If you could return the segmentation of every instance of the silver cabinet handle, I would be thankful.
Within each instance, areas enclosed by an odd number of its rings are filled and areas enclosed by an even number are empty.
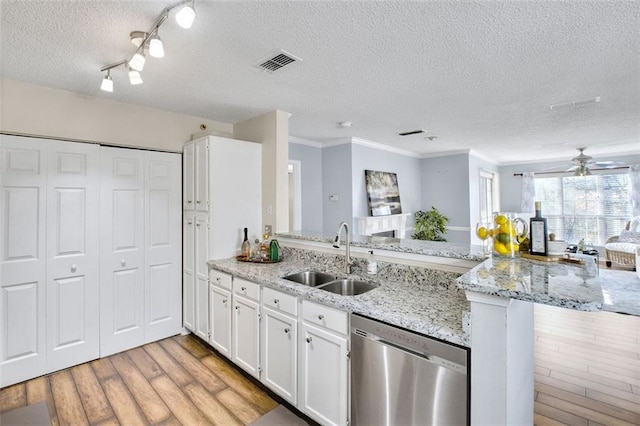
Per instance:
[[[312,337],[307,337],[306,340],[307,343],[311,343],[312,341]]]
[[[77,265],[76,264],[72,264],[70,270],[71,268],[71,272],[74,273],[75,273],[77,269]]]
[[[201,202],[202,201],[198,200],[197,199],[196,204],[200,204]]]
[[[125,259],[121,259],[120,263],[122,267],[125,267],[126,266],[126,262]]]
[[[279,300],[278,299],[274,299],[274,304],[278,304],[279,302]]]
[[[229,301],[227,299],[223,299],[222,302],[222,303],[226,305],[226,303]]]
[[[199,227],[200,227],[200,223],[196,223],[196,226]]]
[[[220,277],[217,277],[216,280],[216,282],[220,283]]]
[[[237,304],[235,307],[236,310],[239,310],[239,306]]]
[[[322,314],[318,315],[318,319],[321,320],[325,319],[324,318],[324,316],[325,315]]]
[[[188,225],[192,225],[193,223],[194,222],[190,221],[189,220]]]
[[[188,200],[187,202],[188,204],[192,204],[192,200]]]
[[[289,328],[285,328],[284,330],[285,334],[287,334],[291,331],[290,330]]]
[[[246,291],[246,287],[241,287],[241,291]]]

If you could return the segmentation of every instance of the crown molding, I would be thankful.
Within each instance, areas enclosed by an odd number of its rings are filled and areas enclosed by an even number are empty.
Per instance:
[[[372,148],[380,150],[398,154],[415,158],[420,158],[420,155],[414,152],[393,147],[361,138],[353,137],[352,136],[351,141],[354,145],[355,144]]]
[[[298,137],[293,136],[289,136],[288,139],[289,143],[293,143],[301,145],[309,146],[317,148],[323,148],[324,146],[322,143],[315,141]]]
[[[471,153],[471,149],[463,149],[465,150],[445,151],[441,152],[431,153],[422,154],[420,157],[421,159],[434,158],[447,156],[458,155],[467,154],[467,155]]]

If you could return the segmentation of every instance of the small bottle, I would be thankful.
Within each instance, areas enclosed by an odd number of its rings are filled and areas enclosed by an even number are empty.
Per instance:
[[[547,219],[541,216],[541,202],[537,201],[535,203],[535,217],[530,219],[530,254],[537,255],[548,256],[547,228]]]
[[[367,273],[370,274],[377,274],[377,262],[374,257],[373,251],[369,251],[369,256],[367,262]]]
[[[260,243],[259,239],[255,238],[254,244],[251,248],[251,258],[254,260],[260,260],[261,258]]]
[[[242,257],[247,260],[250,258],[251,252],[251,246],[248,239],[248,228],[244,227],[244,237],[243,242],[241,248],[241,257]]]
[[[578,244],[577,251],[580,253],[584,252],[586,248],[585,242],[583,237],[579,242]]]

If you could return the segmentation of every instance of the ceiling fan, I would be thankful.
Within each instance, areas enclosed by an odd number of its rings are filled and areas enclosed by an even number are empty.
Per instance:
[[[584,152],[586,149],[585,147],[577,148],[580,154],[570,160],[576,164],[565,171],[568,172],[574,172],[574,176],[586,176],[591,175],[591,168],[598,169],[610,169],[624,166],[624,163],[619,161],[593,161],[592,157],[585,154]]]

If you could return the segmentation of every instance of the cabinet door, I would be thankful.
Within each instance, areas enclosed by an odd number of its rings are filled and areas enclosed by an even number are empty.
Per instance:
[[[232,326],[233,331],[232,358],[235,363],[257,379],[260,375],[259,364],[260,358],[259,354],[260,328],[259,304],[246,298],[233,294],[233,300],[234,308]]]
[[[144,177],[144,152],[139,150],[101,147],[101,219],[100,234],[101,238],[100,309],[100,353],[102,357],[143,344],[144,340]]]
[[[348,420],[348,395],[347,391],[348,381],[347,369],[348,365],[346,338],[326,331],[304,322],[302,324],[300,344],[302,377],[301,383],[302,391],[300,408],[308,415],[322,424],[331,425],[345,425]]]
[[[263,329],[262,339],[263,337],[262,364],[263,368],[262,379],[265,384],[295,406],[297,399],[297,319],[265,307],[264,306],[262,319]]]
[[[181,286],[180,279],[182,266],[181,259],[182,250],[180,197],[181,181],[181,162],[178,154],[156,152],[145,152],[145,250],[144,337],[145,343],[159,340],[179,333],[182,321]]]
[[[0,248],[0,333],[0,387],[10,385],[45,373],[46,332],[45,298],[46,266],[45,226],[46,162],[45,141],[14,136],[0,135]]]
[[[194,267],[195,275],[195,334],[204,340],[209,340],[209,303],[208,299],[209,293],[208,267],[207,263],[208,259],[208,224],[205,216],[202,217],[196,216],[195,221],[195,263]]]
[[[193,214],[189,215],[185,214],[183,225],[183,326],[191,331],[195,332],[195,240],[195,217]]]
[[[231,295],[230,291],[212,285],[210,295],[210,305],[211,333],[210,344],[226,357],[231,358]]]
[[[199,212],[207,212],[209,207],[209,159],[208,152],[209,148],[208,143],[208,137],[195,142],[195,186],[195,210]]]
[[[54,371],[95,359],[99,357],[99,298],[100,294],[99,281],[99,193],[100,181],[99,146],[71,142],[47,141],[48,163],[47,186],[47,371]]]
[[[194,180],[195,174],[195,147],[194,143],[188,143],[184,145],[183,160],[183,210],[188,211],[193,211],[195,204],[195,184]]]

